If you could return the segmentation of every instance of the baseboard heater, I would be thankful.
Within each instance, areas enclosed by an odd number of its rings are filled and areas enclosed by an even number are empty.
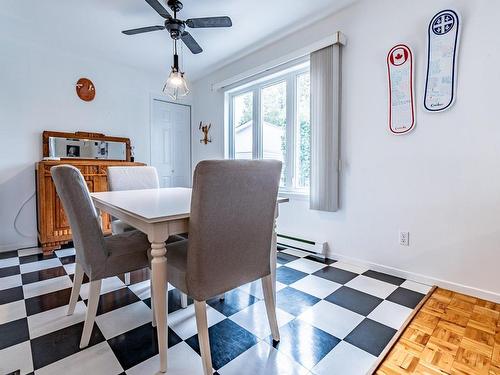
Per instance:
[[[320,241],[309,239],[300,238],[300,237],[287,234],[277,233],[277,241],[278,245],[289,248],[310,252],[320,256],[325,257],[327,250],[327,242]]]

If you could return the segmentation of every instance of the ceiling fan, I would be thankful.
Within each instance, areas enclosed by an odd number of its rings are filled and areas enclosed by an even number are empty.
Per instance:
[[[186,27],[194,28],[232,27],[232,22],[230,18],[226,16],[218,17],[209,17],[188,19],[184,21],[177,18],[177,14],[183,7],[182,1],[176,0],[168,0],[167,3],[168,7],[172,10],[173,16],[156,0],[145,0],[157,13],[165,19],[164,26],[152,26],[122,31],[123,34],[130,35],[160,30],[168,30],[172,39],[176,41],[181,39],[193,54],[201,53],[203,50],[190,33],[186,31]]]

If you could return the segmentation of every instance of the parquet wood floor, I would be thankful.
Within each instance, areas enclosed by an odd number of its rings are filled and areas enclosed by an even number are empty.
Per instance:
[[[375,373],[381,375],[420,374],[425,375],[500,375],[500,304],[438,288],[434,292],[415,316]]]

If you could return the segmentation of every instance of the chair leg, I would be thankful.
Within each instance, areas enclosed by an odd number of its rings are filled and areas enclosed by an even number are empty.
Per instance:
[[[218,296],[218,297],[220,301],[224,301],[225,299],[225,293],[221,294]]]
[[[75,267],[75,271],[73,281],[73,285],[71,293],[70,300],[68,306],[67,315],[73,315],[80,291],[84,275],[84,272],[82,267],[80,263],[76,262]]]
[[[154,295],[153,290],[153,284],[151,276],[152,273],[150,268],[149,270],[150,285],[151,297],[151,301],[152,319],[152,326],[155,327],[156,327],[156,319],[154,306],[153,295]]]
[[[88,346],[90,338],[94,323],[99,300],[102,280],[95,280],[90,282],[89,296],[86,317],[80,343],[80,350]]]
[[[208,325],[206,309],[206,301],[194,301],[196,321],[200,348],[204,372],[205,375],[212,375],[212,364],[208,330]]]
[[[130,272],[128,272],[124,274],[124,277],[125,285],[128,285],[126,286],[130,285]]]
[[[184,293],[180,292],[181,296],[180,295],[181,299],[181,307],[184,309],[188,307],[188,296]]]
[[[277,322],[275,301],[274,299],[273,284],[271,275],[267,275],[261,279],[262,283],[262,287],[265,301],[266,310],[271,331],[272,335],[274,341],[278,342],[280,339],[279,327]]]

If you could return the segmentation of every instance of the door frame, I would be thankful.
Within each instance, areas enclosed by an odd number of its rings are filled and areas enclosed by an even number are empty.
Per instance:
[[[163,102],[169,104],[184,106],[189,108],[189,175],[190,177],[189,182],[189,186],[192,186],[193,172],[193,168],[192,161],[193,161],[192,152],[192,106],[189,104],[175,102],[168,100],[165,96],[157,94],[150,94],[150,103],[149,126],[149,165],[151,165],[152,159],[152,137],[153,115],[153,106],[155,101]]]

